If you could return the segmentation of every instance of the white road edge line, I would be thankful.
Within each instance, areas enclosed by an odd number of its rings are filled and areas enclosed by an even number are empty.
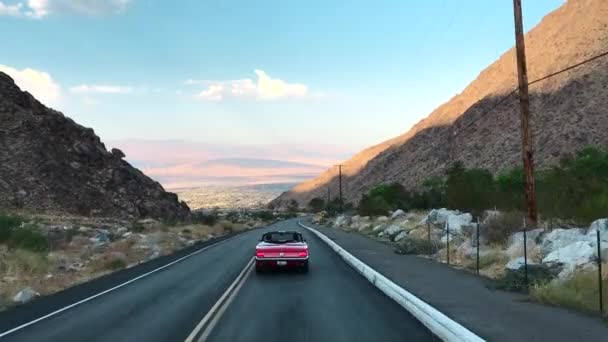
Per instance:
[[[254,257],[252,257],[247,263],[243,269],[223,294],[197,325],[193,331],[190,334],[185,341],[188,342],[193,342],[196,337],[211,318],[213,317],[213,320],[210,325],[212,330],[212,325],[214,326],[217,321],[217,317],[221,315],[225,309],[226,305],[222,307],[222,310],[214,317],[215,312],[217,311],[219,306],[224,302],[227,296],[231,295],[229,300],[225,303],[229,303],[233,297],[234,293],[238,292],[238,291],[246,279],[252,269],[252,266],[254,262]],[[210,334],[210,331],[208,326],[204,333]],[[236,290],[231,294],[232,290],[236,287]]]
[[[185,256],[165,265],[141,275],[128,281],[118,285],[94,295],[62,308],[36,319],[4,332],[0,333],[0,338],[1,338],[17,331],[27,327],[43,320],[51,317],[84,303],[103,295],[123,287],[138,280],[164,269],[186,259],[191,257],[208,249],[219,245],[241,235],[239,234],[203,248]]]
[[[444,341],[461,341],[484,342],[485,340],[431,306],[396,284],[378,272],[355,257],[319,231],[298,221],[300,226],[307,229],[326,243],[352,267],[380,290],[399,304],[409,312],[422,323],[432,332]]]

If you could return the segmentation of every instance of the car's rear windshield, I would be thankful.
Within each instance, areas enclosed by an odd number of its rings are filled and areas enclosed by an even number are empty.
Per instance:
[[[302,240],[300,235],[296,233],[288,232],[275,232],[271,233],[268,233],[263,236],[263,242],[280,243],[301,242]]]

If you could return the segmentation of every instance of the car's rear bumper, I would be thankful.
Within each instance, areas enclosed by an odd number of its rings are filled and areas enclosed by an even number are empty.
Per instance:
[[[308,257],[302,258],[257,258],[257,256],[255,260],[256,264],[256,267],[261,268],[261,267],[266,268],[276,268],[303,267],[307,265],[308,261]]]

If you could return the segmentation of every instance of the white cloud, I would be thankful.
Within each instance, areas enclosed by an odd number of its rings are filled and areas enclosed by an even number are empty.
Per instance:
[[[306,85],[297,83],[288,83],[282,80],[271,78],[267,73],[262,70],[257,69],[253,72],[257,75],[257,81],[248,78],[244,79],[227,81],[218,81],[196,80],[190,79],[185,82],[186,85],[207,84],[207,88],[199,93],[197,97],[201,99],[217,101],[231,97],[252,97],[261,100],[273,100],[287,98],[300,98],[308,96],[308,88]]]
[[[59,99],[61,91],[60,85],[56,83],[48,73],[29,68],[27,68],[20,70],[0,64],[0,71],[5,73],[12,77],[17,85],[23,90],[30,92],[35,98],[44,103],[53,103]]]
[[[129,94],[134,92],[135,90],[132,86],[109,85],[91,85],[84,84],[76,86],[70,88],[70,92],[76,94]]]
[[[212,84],[205,90],[200,93],[199,93],[198,97],[203,99],[215,101],[218,101],[223,99],[224,87],[224,85],[220,84]]]
[[[22,15],[21,9],[24,5],[22,3],[12,4],[14,5],[9,4],[6,4],[1,1],[0,2],[0,16],[4,15],[18,17]]]
[[[285,97],[301,97],[306,95],[308,91],[307,86],[302,84],[289,84],[279,79],[273,79],[263,71],[256,69],[255,72],[258,77],[257,92],[261,99],[275,99]]]
[[[118,13],[122,13],[132,0],[28,0],[26,6],[24,6],[25,2],[20,2],[13,5],[6,5],[0,1],[0,15],[23,16],[37,19],[56,14],[73,14],[98,15]]]

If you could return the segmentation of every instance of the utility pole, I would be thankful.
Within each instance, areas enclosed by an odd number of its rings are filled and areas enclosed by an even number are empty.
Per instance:
[[[343,165],[341,164],[335,165],[338,166],[339,170],[339,192],[340,208],[340,212],[343,212],[343,206],[344,208],[343,201],[342,182],[342,169]]]
[[[331,182],[330,182],[327,187],[327,208],[329,208],[330,202],[331,201],[330,196],[330,186]]]
[[[535,226],[537,222],[537,212],[535,188],[534,172],[533,151],[531,134],[529,124],[530,115],[529,106],[530,102],[528,88],[528,83],[524,36],[523,29],[522,9],[521,0],[513,0],[514,8],[516,48],[519,90],[520,111],[522,148],[522,153],[525,176],[525,188],[527,215],[529,221],[529,225]]]

